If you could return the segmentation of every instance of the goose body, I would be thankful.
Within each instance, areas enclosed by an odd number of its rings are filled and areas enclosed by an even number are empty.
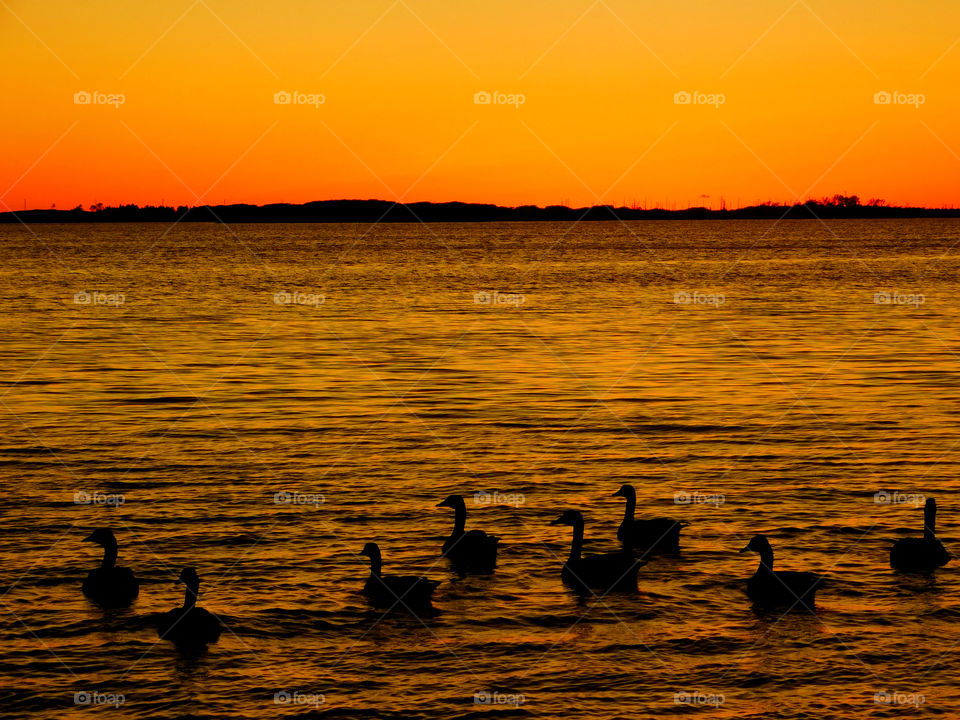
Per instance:
[[[740,552],[754,551],[760,554],[760,564],[757,571],[747,582],[747,594],[756,605],[769,607],[780,606],[800,606],[812,612],[815,604],[816,590],[824,584],[825,579],[819,575],[811,572],[777,571],[773,570],[773,550],[765,535],[757,535]]]
[[[480,570],[492,570],[496,564],[499,538],[480,530],[465,531],[466,507],[463,498],[458,495],[451,495],[436,506],[454,509],[454,527],[452,533],[444,542],[442,548],[443,555],[460,568]]]
[[[688,523],[668,518],[635,519],[636,501],[636,492],[632,485],[624,484],[613,496],[624,497],[626,501],[624,517],[617,531],[617,537],[626,547],[646,549],[651,552],[677,552],[680,547],[680,532]]]
[[[551,522],[551,525],[570,525],[573,529],[573,537],[570,554],[561,571],[561,577],[564,583],[582,593],[588,594],[595,590],[602,590],[606,592],[637,592],[637,572],[645,562],[634,558],[627,552],[600,554],[586,556],[582,555],[584,531],[584,522],[581,512],[567,509],[559,518]]]
[[[112,531],[108,529],[98,529],[85,538],[85,542],[92,542],[103,547],[104,556],[100,567],[90,571],[82,586],[82,591],[89,599],[106,608],[128,607],[139,594],[139,583],[131,569],[117,566],[118,544]]]
[[[893,568],[907,572],[928,572],[946,564],[950,558],[945,548],[935,534],[936,520],[936,501],[931,498],[926,501],[924,512],[924,535],[920,538],[913,537],[900,539],[893,546],[890,553],[890,563]]]
[[[199,589],[200,579],[193,568],[185,568],[177,580],[185,585],[184,604],[162,615],[158,623],[158,634],[160,638],[168,640],[180,645],[205,645],[218,639],[222,630],[220,621],[207,610],[196,605]]]
[[[382,575],[382,558],[379,546],[375,543],[367,543],[360,553],[370,558],[371,572],[362,590],[370,602],[375,607],[393,608],[396,604],[409,610],[423,610],[432,608],[432,595],[439,582],[416,576]]]

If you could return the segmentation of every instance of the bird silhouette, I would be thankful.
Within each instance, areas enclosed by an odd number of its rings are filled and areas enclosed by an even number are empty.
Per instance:
[[[370,559],[370,574],[362,590],[371,604],[377,607],[393,608],[398,605],[410,611],[427,610],[432,609],[432,594],[440,582],[417,576],[382,575],[382,556],[379,546],[373,542],[368,542],[360,553]]]
[[[554,525],[570,525],[573,529],[573,537],[570,554],[561,571],[561,578],[567,585],[584,594],[590,593],[594,590],[637,592],[637,572],[645,561],[635,559],[627,552],[623,551],[612,553],[583,556],[582,552],[584,536],[584,520],[580,511],[568,510],[549,524]]]
[[[623,520],[618,528],[617,537],[627,547],[644,549],[650,554],[661,552],[677,552],[680,547],[680,532],[688,523],[668,518],[635,519],[636,501],[636,490],[631,484],[625,484],[612,496],[625,498],[626,502]]]
[[[756,572],[747,582],[747,594],[758,606],[800,606],[813,612],[816,590],[826,582],[823,577],[811,572],[777,571],[773,570],[774,556],[772,547],[765,535],[755,535],[740,552],[752,551],[760,554],[760,564]]]
[[[158,624],[158,635],[163,639],[169,640],[179,645],[205,645],[218,639],[222,629],[220,621],[207,610],[196,605],[199,592],[200,579],[194,568],[183,568],[177,581],[185,586],[183,605],[164,614]]]
[[[118,546],[114,533],[110,529],[102,528],[93,531],[84,541],[94,543],[103,547],[104,553],[100,567],[90,571],[82,586],[83,593],[90,599],[105,608],[116,608],[129,606],[139,594],[139,583],[131,569],[117,566]]]
[[[890,553],[890,564],[893,568],[906,572],[929,572],[948,563],[950,557],[940,540],[936,536],[936,522],[937,506],[933,497],[926,500],[924,511],[924,533],[922,538],[913,537],[899,539],[892,547]]]
[[[496,566],[499,537],[488,535],[485,531],[476,529],[465,531],[466,515],[466,506],[462,495],[450,495],[436,506],[454,509],[454,528],[450,535],[444,542],[442,548],[443,555],[452,561],[457,568],[468,570],[489,571]]]

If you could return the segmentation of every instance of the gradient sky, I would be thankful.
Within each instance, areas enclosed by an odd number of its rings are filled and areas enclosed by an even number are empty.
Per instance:
[[[266,202],[350,198],[582,205],[596,202],[712,206],[804,199],[842,192],[904,204],[957,204],[960,163],[960,2],[944,1],[753,0],[652,3],[623,0],[353,0],[344,3],[321,0],[163,0],[79,2],[0,0],[2,158],[0,165],[0,209],[127,203]],[[523,105],[477,105],[473,94],[482,91],[524,95]],[[123,105],[75,105],[77,91],[124,95]],[[278,91],[324,95],[320,106],[274,104]],[[720,106],[675,104],[675,92],[723,94]],[[875,104],[876,92],[922,95],[923,104]]]

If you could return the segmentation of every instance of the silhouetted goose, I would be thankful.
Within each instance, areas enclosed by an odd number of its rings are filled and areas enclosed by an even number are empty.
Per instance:
[[[222,629],[219,620],[204,608],[196,606],[199,591],[200,579],[193,568],[184,568],[177,581],[185,585],[184,600],[183,605],[164,614],[158,625],[158,633],[161,638],[183,645],[201,645],[218,640]]]
[[[391,608],[398,604],[411,610],[431,608],[432,593],[440,582],[416,576],[396,576],[382,575],[382,558],[380,549],[376,543],[370,542],[365,545],[361,553],[370,559],[371,573],[364,586],[363,591],[373,606]]]
[[[626,498],[624,517],[617,531],[617,538],[628,547],[646,549],[651,552],[664,551],[678,551],[681,528],[690,524],[668,518],[634,519],[636,504],[636,493],[633,485],[625,484],[612,496]]]
[[[103,546],[104,554],[100,568],[90,571],[82,586],[84,594],[99,605],[110,608],[128,606],[139,594],[139,584],[131,569],[124,567],[117,567],[118,544],[111,529],[97,529],[83,540],[90,542]]]
[[[824,584],[825,578],[811,572],[773,571],[774,557],[772,548],[767,538],[763,535],[755,535],[740,552],[754,551],[760,554],[760,565],[756,572],[747,582],[747,594],[757,605],[768,606],[799,605],[813,612],[816,590]]]
[[[924,534],[922,538],[904,538],[897,541],[893,546],[890,553],[890,563],[893,568],[903,571],[912,572],[927,572],[946,564],[950,558],[942,543],[936,537],[936,501],[931,498],[926,500],[924,511]]]
[[[443,555],[451,560],[454,564],[463,568],[485,570],[491,569],[496,565],[499,537],[489,535],[481,530],[465,531],[466,509],[464,499],[459,495],[450,495],[436,506],[454,509],[454,527],[452,533],[443,544]]]
[[[622,552],[582,556],[584,533],[584,520],[580,511],[568,510],[549,524],[554,525],[568,525],[573,527],[573,537],[570,554],[562,569],[562,578],[564,582],[579,591],[589,593],[593,588],[607,591],[637,591],[637,571],[646,562],[633,558],[628,552]]]

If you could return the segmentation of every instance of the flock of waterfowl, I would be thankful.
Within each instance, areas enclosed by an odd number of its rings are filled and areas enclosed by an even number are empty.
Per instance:
[[[623,485],[613,496],[626,498],[625,514],[616,534],[622,549],[607,554],[583,555],[584,517],[576,509],[563,512],[551,525],[568,525],[574,529],[570,553],[560,572],[563,582],[582,594],[637,590],[637,573],[651,555],[679,552],[681,531],[688,523],[668,518],[635,519],[636,493],[632,485]],[[824,584],[824,578],[816,573],[774,570],[774,552],[766,536],[756,534],[740,552],[752,551],[760,555],[759,569],[746,582],[746,593],[757,606],[813,609],[816,591]],[[370,541],[360,552],[370,560],[370,574],[362,590],[371,605],[378,607],[401,607],[414,612],[429,609],[433,592],[440,583],[423,577],[383,574],[380,546]],[[118,546],[112,530],[99,528],[84,540],[103,546],[104,556],[100,567],[91,571],[83,584],[83,594],[104,608],[128,607],[139,594],[139,584],[131,569],[117,566]],[[442,545],[442,553],[459,572],[490,572],[495,568],[500,538],[477,529],[466,530],[466,506],[462,496],[450,495],[436,506],[454,510],[454,529]],[[178,579],[185,587],[184,604],[159,617],[158,636],[179,644],[204,644],[218,639],[222,628],[218,618],[196,604],[201,580],[193,568],[184,568]],[[950,557],[935,533],[936,503],[932,498],[925,502],[923,536],[899,539],[890,550],[890,565],[896,569],[909,572],[929,572],[947,563]]]

